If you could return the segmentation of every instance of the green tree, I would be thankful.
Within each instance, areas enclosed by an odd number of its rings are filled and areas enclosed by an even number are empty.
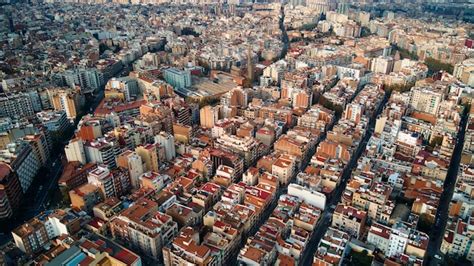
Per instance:
[[[453,65],[445,63],[442,63],[441,61],[431,58],[426,58],[424,62],[428,67],[429,71],[431,74],[436,73],[440,71],[445,71],[451,74],[453,73],[453,69],[454,69]]]
[[[417,226],[417,230],[418,230],[427,234],[430,234],[431,228],[432,228],[434,223],[433,218],[433,217],[428,214],[424,213],[420,215],[419,218]]]
[[[299,30],[306,30],[310,31],[314,29],[315,27],[316,29],[317,24],[315,23],[307,23],[309,24],[305,24],[299,28],[301,29]]]
[[[366,37],[371,35],[370,29],[367,27],[363,26],[361,29],[361,37]]]
[[[394,54],[398,51],[401,59],[405,59],[407,58],[413,60],[417,60],[419,59],[417,55],[415,53],[411,52],[406,49],[397,46],[396,45],[392,51],[393,55]]]
[[[351,256],[350,261],[350,265],[365,266],[369,266],[372,264],[373,256],[370,256],[366,250],[365,249],[361,252],[357,252],[353,250],[351,251],[350,256]]]
[[[409,91],[415,84],[414,83],[410,83],[405,85],[399,84],[388,85],[384,87],[385,91],[390,91],[390,92],[394,91],[401,92],[401,93]]]
[[[433,137],[433,138],[429,144],[429,146],[433,147],[433,148],[442,144],[443,138],[442,136],[437,136]]]

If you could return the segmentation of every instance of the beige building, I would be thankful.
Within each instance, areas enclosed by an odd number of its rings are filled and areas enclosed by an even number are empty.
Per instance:
[[[411,96],[410,103],[411,107],[418,111],[436,115],[443,97],[443,93],[435,91],[428,88],[414,87],[411,91]]]
[[[358,238],[361,236],[360,234],[362,230],[365,225],[367,214],[365,211],[360,211],[356,208],[351,206],[347,206],[340,204],[336,207],[333,215],[332,226],[337,228],[354,236]]]
[[[288,184],[292,177],[294,176],[296,168],[296,161],[294,156],[288,155],[282,155],[273,163],[272,168],[272,174],[278,177],[279,179],[280,184]]]
[[[75,208],[84,210],[88,211],[93,209],[94,205],[103,200],[102,194],[100,190],[97,186],[90,184],[85,184],[70,191],[69,190],[69,195],[72,207]]]
[[[471,59],[467,59],[461,63],[455,65],[453,73],[454,76],[464,83],[470,86],[474,86],[474,58],[469,58]]]
[[[204,106],[200,111],[200,123],[201,127],[209,129],[214,127],[214,126],[216,122],[219,118],[219,107],[217,106],[214,107],[210,106]]]
[[[392,191],[392,188],[382,183],[375,183],[368,189],[360,188],[353,193],[352,202],[352,206],[356,207],[367,212],[368,217],[376,221],[386,224],[388,223],[392,212],[394,207],[394,203],[389,200],[390,195]]]
[[[168,244],[177,235],[178,231],[177,223],[173,221],[172,217],[158,211],[158,204],[153,201],[145,199],[141,199],[132,206],[125,210],[117,217],[110,222],[110,229],[113,237],[122,241],[129,247],[149,255],[154,258],[160,258],[162,254],[161,251],[162,247]]]
[[[159,166],[158,153],[156,145],[152,144],[148,144],[144,146],[141,145],[135,148],[135,152],[140,156],[145,166],[144,170],[158,172],[159,170]]]
[[[64,110],[69,120],[74,120],[78,114],[84,104],[85,99],[83,94],[80,91],[80,89],[75,90],[69,89],[52,89],[48,90],[51,104],[56,111]]]
[[[214,256],[211,255],[211,249],[204,245],[200,244],[199,239],[199,232],[195,231],[191,227],[183,228],[177,237],[172,241],[171,245],[167,246],[163,248],[163,262],[165,266],[184,265],[190,265],[190,264],[199,266],[216,265],[214,260]]]

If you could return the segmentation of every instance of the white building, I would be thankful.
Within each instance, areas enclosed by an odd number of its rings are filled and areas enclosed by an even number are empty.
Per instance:
[[[375,246],[379,249],[385,254],[388,254],[389,249],[390,241],[391,228],[387,226],[377,223],[374,223],[371,227],[368,233],[367,239],[367,243],[371,244]]]
[[[144,173],[144,169],[142,160],[140,156],[135,152],[131,152],[131,153],[127,155],[128,167],[129,172],[130,176],[130,180],[133,188],[136,189],[140,187],[140,176]]]
[[[102,74],[96,69],[78,69],[74,70],[68,70],[63,73],[62,76],[63,81],[70,87],[74,89],[78,86],[83,90],[91,89],[95,90],[99,89],[103,83],[104,78]]]
[[[282,77],[283,79],[284,74],[287,69],[288,64],[287,62],[283,60],[279,60],[271,65],[264,69],[263,73],[263,77],[267,77],[271,78],[271,80],[280,84]]]
[[[173,160],[176,156],[176,153],[174,139],[173,135],[170,134],[166,132],[162,131],[156,136],[155,137],[155,143],[158,143],[164,149],[165,153],[166,160],[169,161]]]
[[[85,164],[87,163],[86,156],[84,148],[84,144],[82,140],[77,138],[70,140],[68,144],[64,148],[66,156],[68,162],[77,161],[84,165]]]
[[[106,86],[106,89],[114,89],[123,92],[125,96],[125,101],[129,102],[137,98],[139,94],[139,89],[137,80],[134,79],[129,77],[123,77],[119,78],[113,78],[109,80]]]
[[[464,83],[470,86],[474,86],[474,58],[470,58],[458,64],[454,67],[453,76],[454,76]]]
[[[392,57],[388,56],[378,56],[380,57],[373,58],[371,62],[371,71],[376,73],[389,74],[393,69],[394,65],[394,61]]]
[[[410,232],[408,226],[402,223],[397,223],[393,225],[390,236],[389,241],[389,245],[387,253],[385,255],[389,257],[396,256],[405,252],[406,245],[407,245]]]
[[[115,158],[120,152],[120,150],[117,143],[113,141],[109,141],[104,138],[100,138],[95,141],[88,143],[86,143],[85,148],[86,157],[88,162],[92,162],[96,163],[105,164],[111,169],[116,167],[116,163]]]
[[[302,186],[295,184],[290,184],[288,187],[288,194],[294,196],[295,196],[301,199],[305,202],[314,206],[321,209],[325,209],[326,200],[326,196],[323,194],[316,191],[313,191]]]
[[[439,109],[440,103],[443,97],[442,93],[434,91],[429,88],[414,87],[411,91],[411,96],[410,103],[411,107],[418,111],[436,115]]]

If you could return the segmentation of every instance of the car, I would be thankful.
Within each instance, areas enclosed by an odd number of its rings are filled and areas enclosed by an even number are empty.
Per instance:
[[[435,254],[434,257],[435,259],[442,260],[442,258],[439,254]]]

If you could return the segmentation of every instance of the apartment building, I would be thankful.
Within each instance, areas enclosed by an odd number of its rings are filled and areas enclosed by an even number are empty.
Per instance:
[[[23,193],[18,176],[8,164],[0,162],[0,220],[8,219],[14,215],[20,206],[21,201],[23,197]]]
[[[21,93],[17,93],[13,94],[0,94],[0,115],[5,116],[12,118],[20,118],[33,116],[35,114],[32,103],[30,98],[27,94]]]
[[[365,225],[367,217],[367,213],[364,211],[359,211],[358,209],[351,206],[347,206],[340,204],[338,204],[334,212],[331,226],[338,228],[338,229],[348,233],[352,236],[359,238],[362,231]]]
[[[141,199],[132,206],[124,210],[115,218],[110,221],[110,228],[112,236],[124,243],[133,250],[146,254],[156,259],[162,258],[162,248],[171,242],[174,237],[178,235],[178,226],[169,215],[159,212],[157,203],[153,201],[145,199]]]

